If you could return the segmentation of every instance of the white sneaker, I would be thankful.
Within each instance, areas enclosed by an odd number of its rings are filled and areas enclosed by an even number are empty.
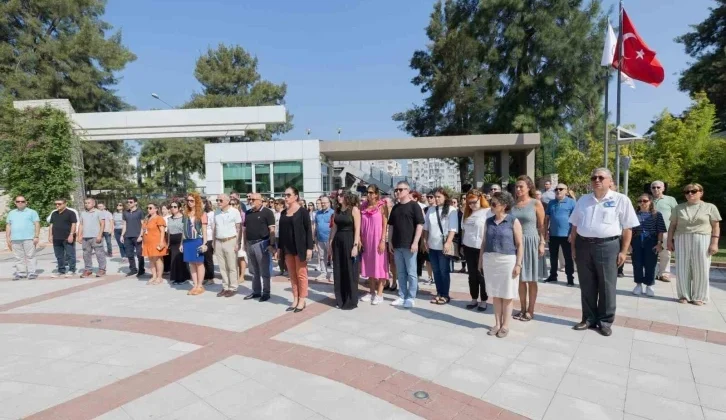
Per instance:
[[[380,296],[375,296],[372,301],[371,304],[374,305],[378,305],[381,303],[383,303],[384,299]]]
[[[404,299],[400,298],[397,298],[389,305],[394,306],[403,306],[404,304]]]
[[[632,292],[635,296],[641,295],[642,291],[642,285],[637,283]]]
[[[652,287],[650,286],[646,286],[646,295],[650,297],[654,297],[655,295],[655,293]]]
[[[361,300],[359,301],[364,302],[371,302],[372,298],[373,297],[369,294],[367,294],[359,299]]]
[[[73,273],[69,272],[68,272],[64,274],[64,277],[69,278],[73,276]]]
[[[60,276],[60,274],[56,272],[51,274],[51,278],[59,278]]]
[[[408,309],[415,307],[415,301],[412,299],[406,299],[404,303],[404,308],[410,308]]]

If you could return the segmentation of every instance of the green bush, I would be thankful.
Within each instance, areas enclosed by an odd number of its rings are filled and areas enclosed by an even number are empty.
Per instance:
[[[54,209],[53,201],[59,197],[70,198],[75,186],[75,175],[72,162],[73,134],[70,122],[63,112],[49,107],[28,109],[20,111],[5,103],[0,108],[0,185],[4,186],[8,195],[12,197],[22,195],[28,200],[29,206],[38,212],[42,220]]]

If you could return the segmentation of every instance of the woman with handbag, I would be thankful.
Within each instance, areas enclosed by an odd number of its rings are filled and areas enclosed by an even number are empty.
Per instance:
[[[170,281],[174,284],[182,284],[191,278],[188,267],[184,261],[181,248],[183,232],[183,216],[179,203],[173,202],[169,205],[170,211],[170,216],[166,219],[167,225],[167,230],[169,249],[169,265]]]
[[[167,244],[165,240],[166,234],[166,223],[163,217],[158,214],[160,208],[151,202],[147,207],[147,217],[143,224],[142,229],[143,238],[142,242],[143,256],[149,258],[152,278],[146,283],[149,285],[157,285],[163,282],[162,273],[163,275],[163,257],[168,253]]]
[[[204,267],[207,237],[207,216],[202,205],[202,200],[197,191],[187,195],[184,210],[182,222],[183,226],[183,236],[182,245],[179,250],[183,252],[183,262],[190,264],[191,278],[193,282],[193,288],[187,293],[190,295],[197,295],[205,292],[203,287],[205,267]]]
[[[458,254],[458,250],[453,241],[458,229],[458,210],[451,205],[451,200],[444,188],[437,188],[434,192],[435,205],[430,206],[426,214],[423,230],[424,243],[428,251],[433,273],[437,294],[430,302],[434,304],[445,304],[450,302],[449,289],[450,291],[451,258]]]

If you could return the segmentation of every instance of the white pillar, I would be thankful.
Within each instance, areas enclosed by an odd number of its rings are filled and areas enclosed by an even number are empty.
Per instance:
[[[530,149],[526,155],[524,173],[534,180],[536,171],[535,168],[536,161],[535,158],[535,149]]]
[[[476,151],[474,155],[474,188],[481,188],[483,184],[483,179],[485,175],[485,151]]]
[[[504,190],[504,186],[508,184],[509,176],[509,150],[502,150],[500,153],[500,165],[501,177],[502,187]]]

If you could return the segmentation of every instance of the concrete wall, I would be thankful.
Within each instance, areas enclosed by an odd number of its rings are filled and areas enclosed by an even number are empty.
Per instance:
[[[292,140],[289,141],[255,142],[233,143],[218,143],[205,145],[206,185],[205,191],[206,195],[216,195],[223,192],[223,163],[264,163],[280,161],[303,161],[303,198],[307,200],[316,199],[321,193],[322,187],[321,177],[320,144],[319,140]]]

